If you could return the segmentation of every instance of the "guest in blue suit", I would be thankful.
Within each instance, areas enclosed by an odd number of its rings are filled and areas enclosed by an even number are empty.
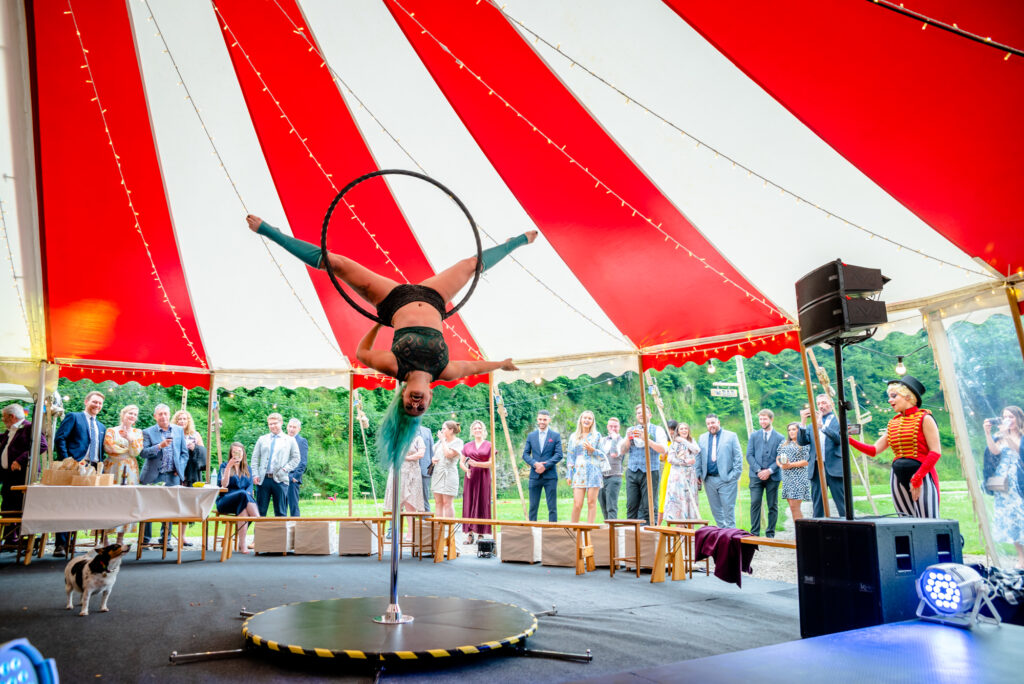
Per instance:
[[[184,478],[189,456],[184,430],[180,426],[170,423],[170,408],[165,404],[158,404],[154,409],[154,418],[157,424],[143,430],[143,448],[140,455],[145,459],[139,478],[140,484],[150,484],[159,483],[165,486],[180,486]],[[153,543],[151,536],[151,523],[146,523],[145,543]],[[161,536],[166,535],[166,523],[161,528]],[[182,542],[186,547],[192,544]]]
[[[758,414],[758,421],[761,429],[750,436],[746,456],[749,467],[749,486],[751,498],[750,511],[750,532],[754,535],[760,535],[762,497],[766,495],[768,506],[768,517],[765,535],[770,538],[774,537],[778,514],[778,490],[781,480],[781,470],[776,462],[778,449],[784,440],[783,436],[772,427],[774,415],[770,409],[762,409]]]
[[[294,438],[299,448],[300,458],[299,465],[288,474],[290,478],[288,496],[289,516],[299,517],[299,492],[302,482],[302,476],[307,468],[309,447],[308,440],[300,435],[301,423],[297,418],[291,418],[287,426],[287,434]]]
[[[86,395],[82,412],[73,412],[65,415],[54,436],[54,458],[58,460],[72,458],[80,462],[87,462],[94,465],[105,459],[105,454],[102,446],[106,428],[97,418],[104,405],[104,397],[99,391],[91,391]],[[54,556],[65,556],[68,544],[69,532],[57,532],[55,542]]]
[[[537,421],[537,429],[528,434],[522,457],[531,468],[529,483],[529,521],[537,521],[541,490],[545,493],[549,522],[557,522],[557,488],[558,480],[556,464],[563,458],[562,444],[560,434],[549,427],[551,414],[543,409],[538,412]]]
[[[717,526],[721,528],[736,528],[735,508],[738,492],[738,481],[742,473],[743,459],[739,441],[735,433],[722,429],[717,415],[709,413],[706,417],[707,432],[701,435],[698,441],[701,449],[697,463],[698,478],[704,483],[704,489]]]
[[[843,478],[843,470],[838,417],[833,413],[833,406],[829,397],[823,393],[816,397],[818,421],[827,486],[840,517],[846,517],[846,505]],[[810,409],[806,408],[801,411],[801,422],[797,440],[799,445],[808,445],[810,465],[808,475],[811,485],[811,493],[813,505],[813,517],[820,518],[825,516],[820,480],[817,471],[817,458],[812,426],[806,424],[810,414]]]

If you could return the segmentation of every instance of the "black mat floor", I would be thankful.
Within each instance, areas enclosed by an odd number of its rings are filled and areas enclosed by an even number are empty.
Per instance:
[[[188,551],[180,567],[152,552],[124,564],[110,599],[108,613],[99,613],[95,599],[86,618],[64,609],[63,561],[47,558],[28,567],[14,565],[12,553],[0,555],[0,642],[25,636],[45,655],[56,659],[62,682],[103,682],[318,681],[326,678],[367,682],[367,674],[339,671],[340,662],[315,666],[278,656],[254,654],[230,660],[170,665],[169,653],[242,648],[240,608],[256,612],[286,603],[327,598],[387,595],[390,562],[360,557],[316,556],[235,556],[228,562],[200,561],[198,552]],[[502,563],[498,560],[466,556],[441,564],[405,559],[400,566],[399,594],[480,598],[512,603],[533,612],[557,607],[558,615],[540,618],[536,634],[527,641],[530,648],[581,653],[590,648],[595,658],[588,664],[496,655],[440,668],[385,670],[384,680],[486,682],[549,682],[575,680],[785,642],[799,638],[798,598],[795,585],[757,579],[747,576],[742,589],[699,575],[691,581],[650,584],[650,576],[620,572],[612,579],[605,568],[578,578],[572,569]]]

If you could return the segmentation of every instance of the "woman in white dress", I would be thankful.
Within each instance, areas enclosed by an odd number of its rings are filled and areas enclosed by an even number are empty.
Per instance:
[[[422,483],[422,477],[419,463],[425,454],[426,448],[422,437],[417,435],[410,446],[400,470],[401,494],[402,511],[412,512],[425,510]],[[394,473],[389,471],[384,507],[387,512],[393,510],[394,482]]]
[[[461,429],[460,425],[454,420],[444,422],[441,432],[439,441],[435,446],[432,461],[434,468],[431,481],[431,490],[434,495],[437,513],[437,517],[455,517],[453,502],[459,491],[459,465],[464,443],[457,436]]]
[[[593,413],[588,410],[580,414],[575,432],[569,437],[567,456],[567,482],[573,490],[573,505],[571,517],[572,522],[579,522],[584,499],[586,495],[588,523],[594,523],[596,519],[598,493],[603,483],[601,465],[605,457],[600,448],[601,436],[595,427],[595,418]]]
[[[130,403],[120,410],[120,425],[106,428],[103,447],[106,454],[105,465],[106,472],[114,475],[115,484],[138,485],[139,471],[137,458],[143,447],[143,435],[141,430],[134,427],[138,417],[139,408],[135,405]],[[125,527],[116,528],[118,544],[123,544]],[[101,543],[105,545],[107,541],[107,531],[103,532]]]

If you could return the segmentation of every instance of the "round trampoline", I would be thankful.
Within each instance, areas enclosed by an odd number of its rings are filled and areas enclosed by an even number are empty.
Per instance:
[[[389,604],[388,596],[360,598],[340,598],[297,603],[272,608],[252,616],[243,623],[242,632],[248,644],[262,649],[301,657],[358,661],[364,664],[413,661],[419,659],[465,658],[515,646],[522,647],[526,639],[537,630],[537,620],[533,614],[514,605],[484,600],[447,597],[401,597],[402,610],[416,617],[411,623],[386,625],[375,623],[374,618],[384,613]]]

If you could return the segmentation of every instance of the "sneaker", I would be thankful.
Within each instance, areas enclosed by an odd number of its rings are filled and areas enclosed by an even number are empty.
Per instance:
[[[67,557],[67,551],[65,547],[61,546],[54,547],[54,550],[52,556],[55,557]]]
[[[182,546],[185,547],[191,547],[195,545],[191,542],[186,540],[186,541],[183,542]]]

